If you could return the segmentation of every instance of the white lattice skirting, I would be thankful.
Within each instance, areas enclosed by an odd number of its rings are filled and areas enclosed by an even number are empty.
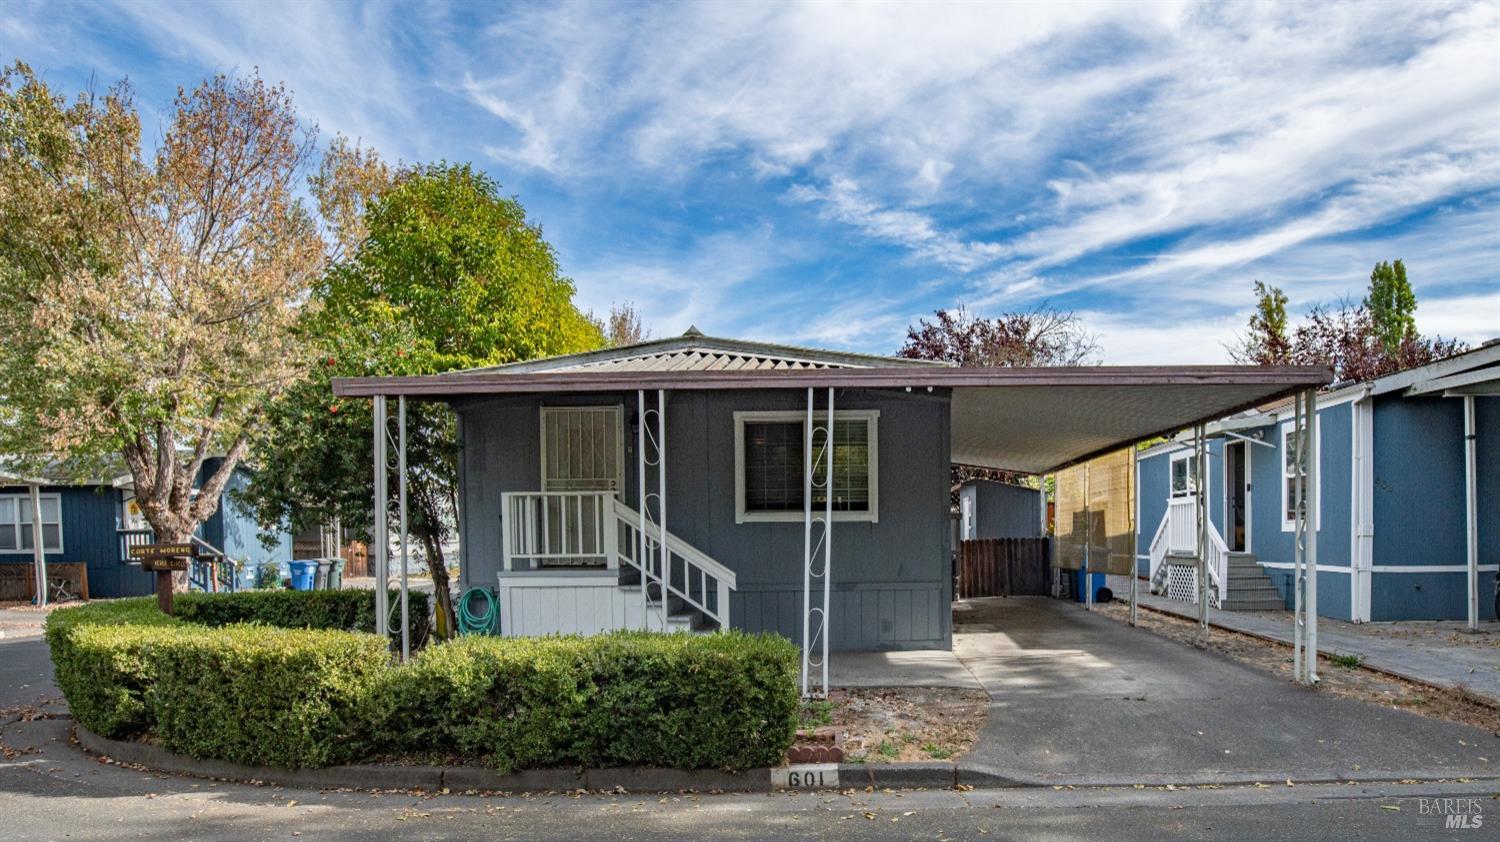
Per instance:
[[[1165,596],[1172,599],[1196,604],[1198,591],[1197,568],[1195,564],[1178,564],[1166,562],[1167,571],[1166,580]],[[1217,607],[1218,602],[1216,595],[1210,592],[1210,606]]]

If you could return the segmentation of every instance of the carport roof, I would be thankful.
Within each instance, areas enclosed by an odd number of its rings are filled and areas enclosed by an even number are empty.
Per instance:
[[[1149,438],[1222,417],[1304,389],[1327,385],[1333,376],[1326,366],[1094,366],[1088,367],[1013,368],[892,367],[761,370],[664,370],[656,371],[580,370],[516,371],[501,369],[403,377],[337,378],[333,383],[335,394],[348,397],[383,395],[442,400],[491,395],[611,393],[646,390],[881,389],[923,393],[941,389],[951,391],[951,461],[1029,473],[1047,472]]]

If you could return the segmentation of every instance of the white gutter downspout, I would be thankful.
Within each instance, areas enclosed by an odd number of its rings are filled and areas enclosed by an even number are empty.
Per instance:
[[[1465,454],[1466,523],[1468,606],[1468,631],[1477,633],[1479,624],[1477,490],[1477,451],[1474,396],[1463,395]]]
[[[1373,405],[1368,385],[1351,404],[1352,444],[1351,495],[1351,621],[1358,623],[1371,621],[1373,549]]]

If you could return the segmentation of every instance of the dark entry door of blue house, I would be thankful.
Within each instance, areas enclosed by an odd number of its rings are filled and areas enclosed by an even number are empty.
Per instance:
[[[1247,526],[1248,492],[1246,464],[1246,452],[1248,445],[1243,442],[1232,442],[1225,446],[1226,533],[1225,538],[1230,551],[1247,552]]]

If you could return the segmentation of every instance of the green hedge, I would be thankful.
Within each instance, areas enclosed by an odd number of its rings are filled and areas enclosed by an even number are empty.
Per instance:
[[[174,606],[176,616],[186,622],[217,627],[240,623],[249,623],[288,628],[375,632],[374,590],[339,590],[297,591],[280,589],[276,590],[253,590],[222,594],[195,592],[175,595]],[[414,640],[425,640],[430,626],[430,598],[426,592],[408,591],[408,609]],[[399,592],[392,590],[390,599],[392,628],[399,628]]]
[[[294,768],[393,756],[474,758],[503,771],[557,765],[644,765],[740,769],[780,762],[793,737],[797,704],[798,651],[786,639],[733,632],[706,636],[623,633],[590,638],[505,639],[475,636],[427,648],[405,666],[392,663],[386,642],[356,629],[374,614],[347,613],[354,598],[313,591],[180,596],[178,617],[163,617],[148,597],[54,611],[46,625],[58,682],[78,722],[96,733],[117,738],[148,734],[172,750],[192,756]],[[335,630],[275,628],[282,624],[332,626]]]
[[[468,638],[426,650],[405,667],[389,672],[378,693],[370,731],[376,750],[391,753],[435,752],[480,758],[501,771],[562,764],[587,766],[644,765],[741,769],[780,763],[793,736],[797,706],[798,651],[783,638],[729,633],[706,636],[622,633],[587,638],[561,637],[535,639]]]

